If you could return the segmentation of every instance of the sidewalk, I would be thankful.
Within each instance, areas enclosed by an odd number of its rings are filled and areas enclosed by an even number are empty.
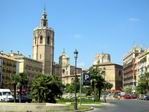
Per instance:
[[[108,103],[101,103],[99,104],[83,104],[81,105],[86,105],[91,106],[91,109],[90,110],[86,110],[87,112],[91,112],[90,111],[95,109],[98,108],[106,106],[112,106],[114,104]]]
[[[0,103],[0,112],[49,112],[49,111],[53,112],[57,112],[64,111],[64,112],[68,110],[69,110],[69,105],[65,104],[59,104],[43,103]]]

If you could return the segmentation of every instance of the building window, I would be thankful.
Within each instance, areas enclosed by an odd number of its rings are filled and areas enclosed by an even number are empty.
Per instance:
[[[40,43],[41,45],[43,41],[43,37],[41,36],[40,36]]]
[[[44,19],[43,24],[44,28],[46,25],[46,21]]]
[[[51,43],[50,42],[50,37],[48,35],[47,40],[47,44]]]
[[[122,71],[120,69],[119,74],[120,77],[122,75]]]
[[[35,38],[35,45],[36,43],[36,36]]]
[[[63,73],[65,73],[65,70],[63,68]]]

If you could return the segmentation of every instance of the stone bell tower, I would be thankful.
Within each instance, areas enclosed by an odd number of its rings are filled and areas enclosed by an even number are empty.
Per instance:
[[[32,51],[33,59],[37,60],[41,62],[42,62],[43,66],[42,67],[42,73],[44,74],[48,74],[52,75],[53,70],[54,54],[54,30],[50,27],[48,27],[48,23],[47,14],[45,10],[44,11],[41,17],[40,24],[37,28],[34,29],[33,34],[33,46]]]

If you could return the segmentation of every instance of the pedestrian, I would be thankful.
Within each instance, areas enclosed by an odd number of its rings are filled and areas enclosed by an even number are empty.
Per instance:
[[[106,103],[106,99],[107,95],[105,93],[103,97],[105,103]]]

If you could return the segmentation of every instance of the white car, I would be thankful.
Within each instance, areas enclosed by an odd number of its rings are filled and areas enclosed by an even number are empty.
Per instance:
[[[14,99],[10,90],[11,89],[0,89],[0,101],[9,101],[10,99]]]

